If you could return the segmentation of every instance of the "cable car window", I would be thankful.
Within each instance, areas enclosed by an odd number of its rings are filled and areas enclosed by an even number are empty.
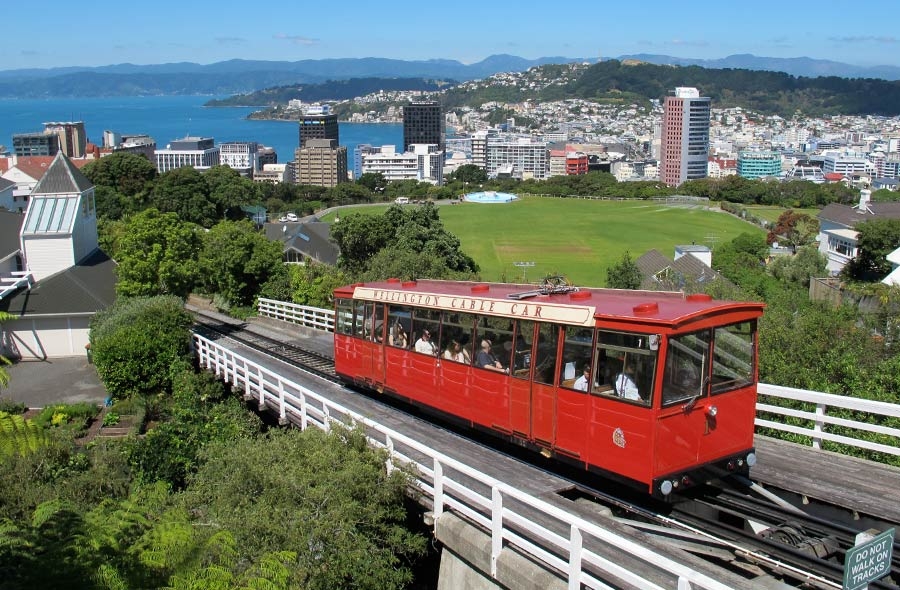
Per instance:
[[[534,359],[533,382],[553,385],[556,381],[555,377],[556,371],[558,343],[560,327],[556,324],[540,323],[538,326],[537,343],[534,354]]]
[[[711,330],[702,331],[669,338],[663,383],[663,406],[666,406],[705,396],[708,382]]]
[[[408,349],[411,343],[409,337],[411,329],[411,313],[409,308],[405,306],[395,306],[393,305],[389,307],[388,316],[388,344],[395,347]]]
[[[716,328],[714,336],[711,390],[713,395],[750,385],[754,382],[756,357],[755,350],[755,336],[756,326],[755,322],[744,322]]]
[[[413,324],[411,333],[415,339],[412,345],[414,351],[431,356],[437,356],[439,351],[438,344],[440,336],[440,325],[441,311],[421,308],[413,308]]]
[[[367,302],[365,305],[363,324],[363,330],[362,337],[368,340],[374,340],[375,335],[373,330],[374,320],[374,310],[376,306],[373,302]],[[379,304],[377,307],[382,307]]]
[[[512,375],[521,379],[530,379],[532,355],[532,343],[534,339],[535,322],[528,320],[517,320],[515,323],[515,335],[513,347],[513,354]]]
[[[374,324],[374,330],[372,334],[372,340],[380,344],[383,344],[385,336],[385,319],[384,321],[385,307],[383,304],[375,303]]]
[[[621,399],[648,405],[652,402],[653,385],[656,371],[659,336],[654,334],[639,334],[604,331],[598,331],[598,340],[594,364],[597,368],[594,375],[599,382],[595,392]]]
[[[442,317],[440,343],[441,357],[447,360],[471,365],[474,357],[472,336],[475,319],[472,314],[444,311]]]
[[[485,316],[476,316],[476,320],[474,366],[497,372],[508,372],[512,355],[512,334],[513,322],[505,318]]]
[[[353,303],[351,299],[336,299],[336,333],[341,334],[349,335],[353,333]]]
[[[593,329],[570,326],[566,326],[563,347],[563,353],[559,384],[563,387],[586,392],[591,390],[593,385],[596,381],[592,373],[591,360],[591,354],[593,342]]]
[[[366,303],[363,301],[354,301],[353,305],[354,307],[353,335],[359,338],[363,338],[365,330],[365,307]]]

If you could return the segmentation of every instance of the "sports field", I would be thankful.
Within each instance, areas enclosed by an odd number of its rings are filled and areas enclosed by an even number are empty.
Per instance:
[[[700,207],[663,205],[645,201],[600,201],[527,197],[509,204],[489,204],[467,203],[440,207],[440,216],[446,228],[459,237],[464,251],[478,262],[483,280],[521,280],[524,272],[527,281],[535,280],[549,273],[563,274],[576,284],[584,286],[605,286],[607,267],[619,261],[626,250],[634,259],[653,248],[672,258],[675,246],[694,243],[714,248],[745,232],[764,232],[759,228],[725,213]],[[342,211],[342,216],[360,212],[381,212],[387,207],[374,207]],[[535,262],[533,267],[516,267],[515,262]]]

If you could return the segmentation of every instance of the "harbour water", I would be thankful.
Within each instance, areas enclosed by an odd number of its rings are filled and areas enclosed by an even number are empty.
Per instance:
[[[109,130],[124,134],[146,134],[152,136],[161,149],[171,141],[188,135],[213,137],[217,143],[228,141],[254,141],[276,149],[279,162],[290,161],[298,144],[298,127],[296,122],[247,120],[246,115],[260,107],[209,108],[201,106],[214,96],[152,96],[142,97],[0,100],[0,144],[12,151],[12,134],[42,131],[44,122],[57,121],[84,121],[89,141],[101,145],[103,130]],[[357,144],[366,143],[373,145],[397,145],[402,143],[402,124],[366,124],[340,123],[340,144],[348,147],[348,159],[352,160],[353,150]]]

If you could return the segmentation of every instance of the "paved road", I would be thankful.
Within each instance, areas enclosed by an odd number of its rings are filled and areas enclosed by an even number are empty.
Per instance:
[[[107,397],[107,393],[98,376],[93,364],[88,364],[85,356],[52,359],[47,361],[22,361],[6,368],[10,376],[9,387],[0,389],[0,397],[18,402],[23,402],[30,408],[40,408],[53,403],[67,403],[90,402],[102,404]]]

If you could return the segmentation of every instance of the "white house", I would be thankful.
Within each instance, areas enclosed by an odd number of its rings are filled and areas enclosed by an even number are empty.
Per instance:
[[[850,260],[858,255],[858,232],[855,228],[861,223],[879,218],[900,219],[900,202],[882,202],[874,203],[869,201],[870,191],[862,190],[859,205],[854,207],[833,203],[829,204],[819,213],[820,231],[818,236],[819,250],[827,259],[826,270],[832,275],[837,275]]]
[[[85,354],[91,317],[113,303],[115,296],[114,262],[99,248],[93,184],[60,152],[34,188],[25,213],[0,212],[0,309],[17,318],[0,324],[0,355],[16,359],[44,359]]]

